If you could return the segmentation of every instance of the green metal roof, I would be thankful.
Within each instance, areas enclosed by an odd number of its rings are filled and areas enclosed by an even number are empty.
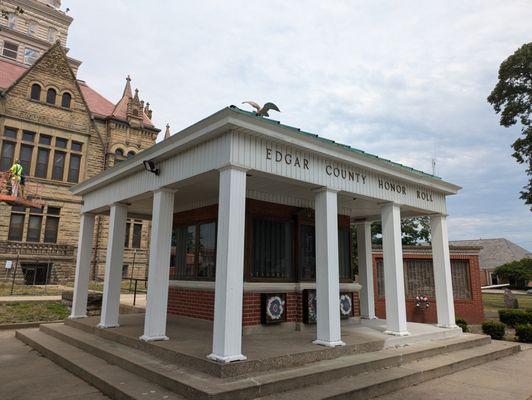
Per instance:
[[[443,178],[407,166],[375,155],[353,147],[349,145],[338,143],[333,140],[322,137],[316,134],[304,131],[299,128],[283,124],[278,121],[268,118],[257,116],[255,112],[246,111],[241,109],[234,105],[232,105],[228,108],[235,112],[246,115],[265,122],[288,129],[304,136],[311,137],[325,143],[334,145],[344,149],[367,157],[381,160],[387,163],[407,170],[422,175],[441,180]]]

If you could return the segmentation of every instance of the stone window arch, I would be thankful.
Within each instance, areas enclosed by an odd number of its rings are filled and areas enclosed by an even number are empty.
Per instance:
[[[54,105],[56,104],[57,93],[56,89],[52,88],[50,88],[47,90],[46,99],[46,103]]]
[[[40,101],[42,89],[41,85],[37,83],[33,83],[31,87],[30,94],[30,98],[34,100]]]
[[[136,152],[132,150],[127,153],[127,158],[130,158],[136,155]]]
[[[71,107],[72,95],[68,92],[64,92],[62,95],[61,102],[61,106],[65,108],[69,108]]]

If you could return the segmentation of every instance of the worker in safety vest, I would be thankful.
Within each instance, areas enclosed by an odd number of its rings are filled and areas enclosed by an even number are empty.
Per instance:
[[[24,168],[20,165],[18,160],[15,160],[14,164],[11,167],[9,171],[11,174],[12,196],[18,197],[18,193],[21,179],[22,179],[23,169]]]

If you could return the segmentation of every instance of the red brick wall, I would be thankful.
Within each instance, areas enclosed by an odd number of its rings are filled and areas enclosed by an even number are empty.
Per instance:
[[[172,314],[209,320],[213,320],[214,310],[214,290],[208,290],[186,289],[182,288],[170,287],[168,301],[168,313]],[[261,324],[261,293],[255,292],[245,292],[243,300],[243,326],[257,325]],[[287,322],[303,322],[303,296],[301,292],[288,292],[286,295],[286,304]],[[360,311],[358,294],[354,292],[353,299],[353,305],[355,316],[360,316]]]
[[[469,260],[471,291],[472,295],[470,300],[455,300],[455,314],[457,318],[463,318],[471,324],[479,324],[484,320],[482,298],[480,286],[480,281],[479,260],[477,255],[469,255],[451,254],[451,260]],[[435,299],[430,299],[430,308],[423,310],[416,309],[414,299],[406,299],[407,321],[426,323],[437,323],[437,313]],[[374,283],[375,299],[375,306],[377,318],[386,318],[385,303],[385,298],[378,296],[377,288],[376,269],[376,259],[382,259],[382,254],[373,254]],[[421,254],[414,254],[404,253],[404,259],[431,259],[431,255]]]

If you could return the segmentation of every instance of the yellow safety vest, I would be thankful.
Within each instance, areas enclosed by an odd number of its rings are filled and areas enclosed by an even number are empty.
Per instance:
[[[11,173],[19,178],[23,175],[22,174],[23,169],[21,165],[17,163],[15,165],[14,163],[10,169],[10,171]]]

